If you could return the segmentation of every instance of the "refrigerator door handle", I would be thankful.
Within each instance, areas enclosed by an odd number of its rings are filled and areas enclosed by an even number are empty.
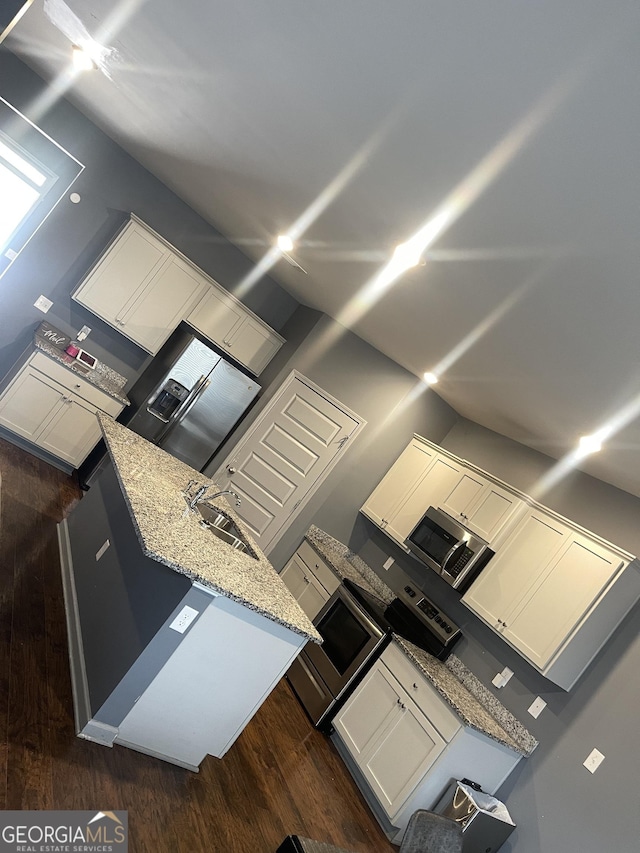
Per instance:
[[[208,386],[210,383],[206,375],[202,375],[189,394],[175,412],[169,421],[166,427],[161,433],[157,439],[157,443],[160,447],[162,442],[181,421],[198,398]]]

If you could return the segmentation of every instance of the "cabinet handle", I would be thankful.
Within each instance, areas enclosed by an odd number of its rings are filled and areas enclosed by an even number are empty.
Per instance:
[[[303,575],[304,582],[307,584],[309,584],[309,579],[305,576]]]
[[[236,468],[232,466],[228,466],[227,469],[228,473],[232,475],[236,473]]]
[[[417,683],[413,683],[412,687],[413,687],[414,690],[418,690],[418,686]]]
[[[78,389],[81,388],[81,384],[80,383],[76,383],[74,387]]]
[[[400,707],[402,704],[400,699],[398,696],[397,701],[397,703]]]
[[[406,707],[404,703],[401,703],[401,708],[403,711],[406,710]]]

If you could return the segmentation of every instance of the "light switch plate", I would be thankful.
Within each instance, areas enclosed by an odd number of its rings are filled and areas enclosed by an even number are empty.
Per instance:
[[[539,718],[538,717],[547,704],[542,698],[538,696],[531,705],[528,709],[528,713],[535,718]]]
[[[592,774],[596,771],[604,759],[605,756],[597,749],[595,747],[583,763],[583,766],[587,768]]]
[[[52,306],[53,302],[43,295],[40,295],[34,304],[34,306],[44,313],[47,313]]]
[[[390,557],[384,562],[383,567],[385,570],[389,570],[394,563],[395,562],[394,558]]]

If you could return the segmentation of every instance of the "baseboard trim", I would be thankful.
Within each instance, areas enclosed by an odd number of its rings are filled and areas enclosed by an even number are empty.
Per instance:
[[[67,520],[63,519],[57,526],[67,632],[76,734],[80,736],[92,718],[79,614]]]

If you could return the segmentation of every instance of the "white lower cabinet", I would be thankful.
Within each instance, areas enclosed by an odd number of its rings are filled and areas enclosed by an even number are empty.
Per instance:
[[[304,541],[282,570],[280,577],[288,588],[297,602],[312,621],[340,584],[340,580],[333,571],[315,551],[308,542]]]
[[[640,596],[640,577],[636,562],[630,562],[628,556],[566,524],[540,508],[529,511],[462,599],[463,603],[499,634],[548,679],[565,689],[570,689],[622,619]]]
[[[0,397],[0,425],[25,438],[44,450],[75,467],[79,466],[100,439],[101,431],[96,416],[98,410],[115,417],[122,411],[123,405],[75,374],[40,353],[34,353]]]
[[[356,780],[371,793],[400,838],[412,813],[419,808],[432,808],[453,778],[471,778],[479,783],[487,793],[494,793],[522,757],[519,753],[466,726],[435,689],[395,645],[390,645],[385,651],[333,721],[335,735],[352,758],[358,770]]]

